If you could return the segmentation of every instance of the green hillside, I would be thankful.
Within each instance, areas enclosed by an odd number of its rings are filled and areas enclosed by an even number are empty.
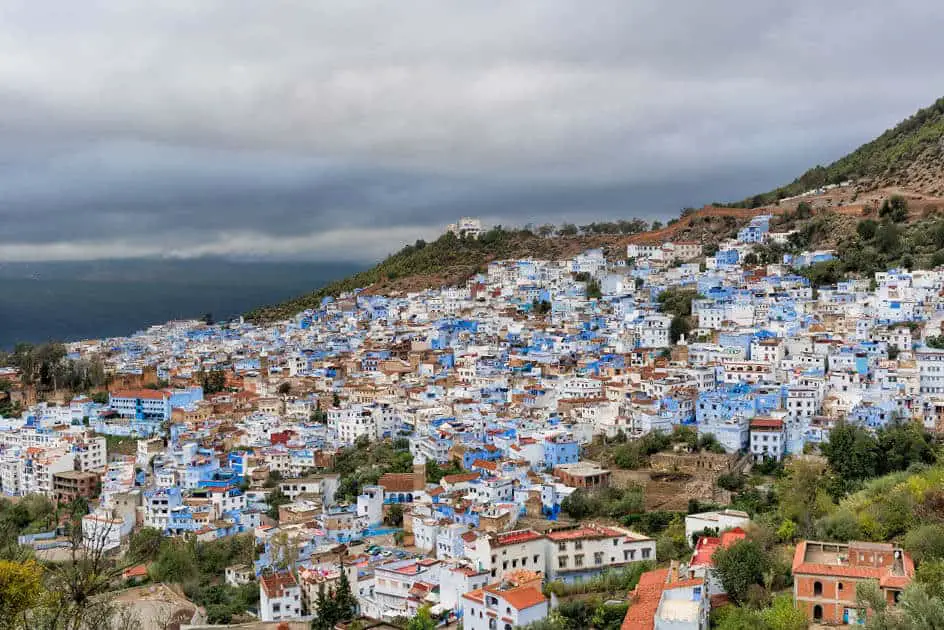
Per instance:
[[[828,184],[836,184],[850,180],[871,179],[875,187],[895,185],[914,188],[923,171],[927,173],[929,180],[939,182],[944,170],[944,98],[940,98],[932,105],[917,112],[874,140],[863,145],[851,153],[826,166],[816,165],[789,184],[766,193],[760,194],[733,205],[745,207],[760,207],[777,203],[780,199],[791,197]],[[944,193],[939,186],[930,192]]]
[[[484,271],[489,261],[514,257],[529,257],[555,259],[571,256],[587,248],[606,246],[618,242],[621,233],[619,224],[613,224],[615,233],[594,233],[587,225],[580,229],[585,234],[573,233],[565,227],[563,233],[543,236],[527,230],[510,230],[497,226],[486,232],[478,239],[458,238],[450,232],[429,243],[419,240],[385,259],[372,268],[329,284],[316,291],[282,303],[258,308],[246,314],[247,318],[254,321],[270,321],[287,318],[303,310],[317,307],[323,298],[358,288],[370,287],[376,291],[413,291],[435,286],[461,283],[476,273]],[[635,231],[645,228],[645,223],[621,222],[634,227]],[[593,224],[599,226],[607,226],[611,224]],[[577,233],[576,226],[569,226]]]

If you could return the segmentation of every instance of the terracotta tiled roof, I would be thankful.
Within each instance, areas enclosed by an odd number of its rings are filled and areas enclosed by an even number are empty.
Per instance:
[[[633,603],[629,608],[621,626],[621,630],[652,630],[654,626],[654,621],[669,569],[665,568],[647,572],[642,575],[636,588],[633,592]]]
[[[531,586],[520,587],[501,592],[500,595],[511,607],[520,611],[547,602],[546,597],[537,589]]]
[[[414,482],[415,478],[413,473],[384,473],[378,481],[378,485],[382,486],[386,491],[395,492],[405,492],[414,490]]]
[[[117,398],[147,399],[148,400],[163,400],[169,398],[169,393],[160,390],[142,389],[137,390],[125,390],[117,391],[112,394],[112,397]]]
[[[281,597],[285,588],[297,586],[297,583],[293,575],[288,571],[283,573],[277,573],[266,576],[265,574],[260,578],[262,587],[269,598],[276,598]]]
[[[460,483],[466,481],[472,481],[479,478],[479,473],[461,473],[459,474],[447,475],[442,478],[442,481],[449,483]]]

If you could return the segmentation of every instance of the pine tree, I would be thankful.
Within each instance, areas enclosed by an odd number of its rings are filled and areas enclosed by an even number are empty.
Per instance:
[[[334,594],[334,600],[337,606],[339,619],[341,621],[353,619],[357,616],[358,606],[358,601],[352,590],[346,571],[341,567],[339,582]]]

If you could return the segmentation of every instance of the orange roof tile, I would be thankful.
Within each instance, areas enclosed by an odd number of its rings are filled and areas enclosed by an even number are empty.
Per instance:
[[[654,620],[669,571],[669,569],[665,568],[647,572],[642,575],[636,588],[632,593],[634,601],[628,610],[621,626],[621,630],[652,630],[654,626]]]

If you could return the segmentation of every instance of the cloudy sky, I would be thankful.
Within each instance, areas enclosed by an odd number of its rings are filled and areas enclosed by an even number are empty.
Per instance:
[[[622,217],[669,218],[683,206],[740,198],[789,181],[809,166],[836,158],[944,94],[944,2],[868,0],[428,0],[255,0],[0,0],[0,261],[215,255],[369,261],[419,237],[432,237],[458,215],[476,215],[491,223],[576,222]]]

